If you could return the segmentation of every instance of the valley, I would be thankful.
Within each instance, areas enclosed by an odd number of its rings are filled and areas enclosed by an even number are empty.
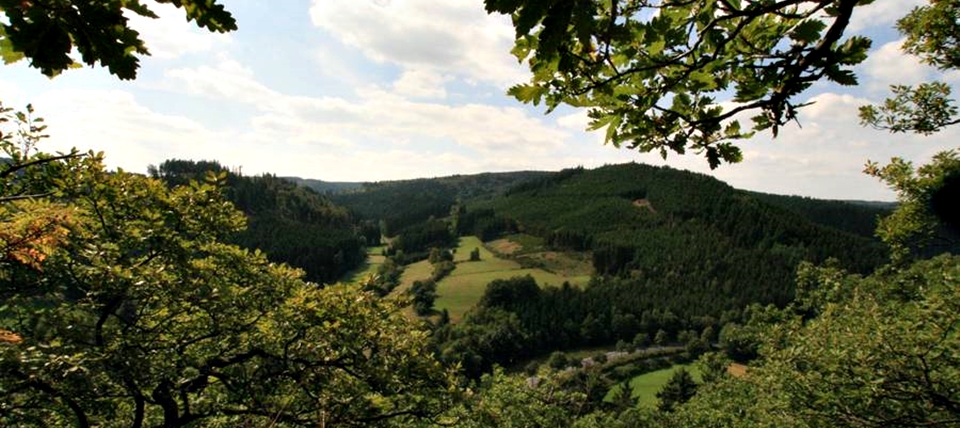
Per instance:
[[[960,64],[960,0],[570,1],[315,0],[307,2],[32,0],[0,2],[0,55],[5,61],[0,103],[0,426],[71,428],[375,427],[382,428],[875,428],[960,427],[960,160],[956,70]]]

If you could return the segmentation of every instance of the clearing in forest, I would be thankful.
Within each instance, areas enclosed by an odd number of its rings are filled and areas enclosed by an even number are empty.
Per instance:
[[[632,390],[632,395],[637,401],[639,407],[656,408],[658,402],[656,395],[673,375],[673,373],[681,368],[685,368],[692,376],[697,383],[702,382],[700,370],[694,365],[688,364],[682,364],[636,376],[628,382]],[[604,401],[610,401],[615,393],[619,390],[620,386],[618,383],[610,389],[605,397]]]
[[[367,258],[365,262],[352,271],[345,274],[342,278],[340,282],[346,284],[354,284],[360,281],[369,275],[376,274],[381,264],[385,262],[385,256],[382,255],[385,246],[367,247]]]
[[[428,260],[422,260],[405,266],[400,278],[400,284],[389,294],[395,296],[407,292],[416,280],[422,281],[430,278],[432,274],[432,266]]]
[[[737,363],[731,363],[727,368],[727,372],[731,375],[735,377],[742,377],[746,375],[747,371],[747,366]]]
[[[645,208],[650,212],[656,214],[657,212],[652,205],[649,200],[645,199],[638,199],[633,201],[632,204],[637,207],[640,208]]]
[[[461,237],[454,255],[456,269],[448,276],[438,283],[438,298],[435,304],[436,311],[447,309],[453,322],[459,321],[465,313],[479,301],[491,280],[506,279],[519,276],[531,275],[540,286],[561,286],[565,281],[577,286],[585,285],[590,275],[566,276],[560,275],[538,268],[526,268],[516,261],[500,258],[493,253],[475,236]],[[477,247],[480,252],[480,261],[469,261],[469,255]]]
[[[473,235],[459,238],[458,246],[454,252],[455,270],[449,275],[438,283],[438,296],[434,306],[437,312],[447,309],[452,322],[458,322],[468,310],[477,304],[484,293],[488,284],[496,279],[507,279],[519,276],[531,275],[540,286],[559,286],[568,281],[575,286],[583,286],[590,280],[590,274],[567,276],[552,273],[540,268],[526,268],[516,261],[498,257],[478,238]],[[434,267],[426,260],[406,265],[399,286],[392,291],[390,296],[401,296],[408,291],[415,281],[430,279]],[[470,252],[479,248],[480,261],[469,261]]]

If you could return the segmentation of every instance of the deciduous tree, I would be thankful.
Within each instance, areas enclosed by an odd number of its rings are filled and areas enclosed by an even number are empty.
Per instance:
[[[0,0],[0,11],[6,18],[6,23],[0,25],[0,54],[6,64],[27,58],[32,67],[40,69],[43,74],[52,77],[75,65],[75,59],[70,54],[76,49],[82,62],[91,66],[99,63],[120,79],[135,79],[141,56],[150,54],[138,31],[130,27],[128,17],[130,13],[149,18],[159,18],[147,5],[138,0],[26,0]],[[235,18],[217,0],[154,0],[160,4],[172,4],[185,12],[187,19],[212,32],[229,32],[237,29]]]
[[[243,216],[224,200],[214,181],[169,189],[159,181],[122,171],[106,172],[99,154],[52,156],[41,154],[26,156],[6,138],[2,147],[13,163],[1,166],[0,223],[4,232],[0,244],[0,328],[19,339],[0,343],[0,426],[224,426],[281,424],[292,426],[372,425],[432,418],[444,410],[452,392],[452,375],[426,352],[427,334],[410,323],[393,303],[347,285],[321,288],[301,280],[302,272],[269,262],[262,254],[223,243],[223,238],[243,226]]]
[[[606,141],[614,145],[661,153],[695,151],[704,155],[712,168],[723,162],[738,162],[742,156],[734,141],[768,129],[776,136],[781,126],[798,118],[799,110],[805,104],[795,98],[817,81],[826,80],[842,85],[855,85],[858,81],[851,67],[865,60],[871,43],[867,37],[844,35],[856,8],[866,3],[860,0],[786,0],[764,1],[719,0],[587,0],[565,1],[515,0],[484,0],[488,11],[512,15],[517,38],[513,53],[531,69],[531,81],[512,87],[509,93],[521,101],[536,104],[544,102],[550,111],[562,104],[589,108],[590,129],[606,128]],[[752,125],[741,124],[737,116],[752,111]]]

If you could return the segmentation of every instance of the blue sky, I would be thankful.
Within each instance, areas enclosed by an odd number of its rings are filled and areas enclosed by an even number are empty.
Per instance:
[[[17,108],[31,102],[47,120],[52,138],[43,144],[48,152],[74,147],[106,151],[108,165],[138,172],[169,158],[218,160],[247,174],[272,173],[335,181],[366,181],[531,169],[546,170],[637,161],[710,173],[738,188],[839,199],[893,199],[893,194],[877,181],[860,173],[866,160],[885,161],[896,155],[922,163],[938,151],[958,147],[959,127],[933,136],[892,135],[857,126],[856,106],[882,100],[890,83],[912,84],[939,76],[957,88],[960,73],[939,74],[901,52],[893,23],[920,0],[880,0],[859,9],[851,26],[854,32],[875,38],[870,59],[856,68],[862,84],[854,89],[819,83],[801,98],[817,102],[801,112],[802,129],[792,125],[775,140],[767,133],[744,143],[745,161],[709,172],[703,157],[670,155],[665,163],[659,156],[603,146],[601,134],[585,132],[586,112],[565,108],[544,116],[542,108],[522,105],[504,94],[507,87],[525,80],[527,72],[509,53],[514,32],[507,17],[486,15],[481,0],[349,0],[276,1],[228,0],[224,4],[237,16],[240,31],[218,36],[193,28],[173,6],[155,6],[161,20],[133,20],[153,55],[143,60],[138,80],[121,82],[100,67],[71,70],[51,81],[22,63],[0,68],[0,101]]]

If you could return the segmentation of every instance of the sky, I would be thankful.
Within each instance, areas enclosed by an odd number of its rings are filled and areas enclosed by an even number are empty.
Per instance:
[[[800,112],[800,126],[788,125],[775,140],[768,132],[740,143],[745,160],[710,171],[703,156],[670,154],[667,158],[604,145],[601,132],[586,132],[586,111],[563,107],[546,116],[543,107],[523,105],[505,94],[508,87],[527,80],[529,71],[510,54],[514,31],[507,16],[485,14],[481,0],[224,0],[224,4],[238,19],[239,31],[215,35],[194,27],[174,6],[150,4],[161,19],[133,18],[131,25],[140,32],[153,56],[144,58],[136,81],[119,81],[101,67],[70,70],[50,80],[24,62],[0,67],[0,100],[7,106],[21,108],[30,102],[46,120],[50,137],[40,149],[51,152],[71,149],[105,151],[108,166],[138,172],[169,158],[214,160],[250,175],[264,173],[336,181],[374,181],[517,170],[555,170],[578,166],[590,167],[634,161],[712,174],[738,188],[832,199],[893,200],[894,194],[879,181],[862,173],[866,160],[885,162],[896,155],[923,164],[939,151],[960,147],[960,126],[932,136],[897,135],[858,126],[857,106],[883,101],[891,84],[913,84],[939,77],[958,89],[960,72],[941,73],[900,52],[901,38],[893,28],[895,21],[922,0],[880,0],[858,9],[847,34],[866,34],[874,40],[869,59],[855,68],[861,84],[854,88],[819,82],[796,100],[815,102]]]

